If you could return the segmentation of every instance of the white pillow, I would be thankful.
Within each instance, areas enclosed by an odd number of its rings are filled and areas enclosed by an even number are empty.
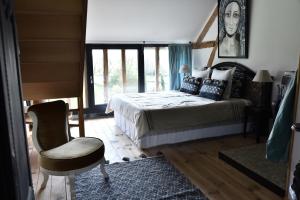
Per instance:
[[[228,70],[220,70],[214,69],[212,73],[211,79],[222,80],[228,80],[227,85],[223,95],[224,100],[225,99],[229,99],[231,94],[232,82],[232,80],[236,67],[233,68]]]
[[[205,69],[207,70],[201,70],[203,71],[197,70],[198,71],[193,71],[193,76],[197,78],[201,78],[204,79],[209,78],[210,73],[211,69],[209,68]]]

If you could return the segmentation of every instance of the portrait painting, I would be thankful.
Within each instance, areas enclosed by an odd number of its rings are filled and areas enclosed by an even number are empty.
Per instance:
[[[247,0],[219,0],[218,5],[218,58],[248,58],[248,9]]]

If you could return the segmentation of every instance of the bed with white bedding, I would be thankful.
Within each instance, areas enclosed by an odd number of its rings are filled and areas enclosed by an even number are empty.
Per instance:
[[[242,121],[244,117],[244,110],[245,106],[249,105],[251,101],[244,99],[233,99],[221,101],[216,101],[185,93],[173,91],[160,93],[142,93],[122,94],[116,95],[109,101],[106,112],[114,112],[116,122],[123,132],[127,134],[141,149],[168,143],[174,143],[186,141],[193,139],[199,139],[205,137],[213,137],[227,134],[238,133],[242,131]],[[209,136],[206,134],[201,134],[201,129],[205,132],[210,131]],[[166,137],[169,138],[165,140],[159,137]],[[173,140],[169,139],[173,136]]]
[[[221,136],[231,134],[241,133],[243,129],[244,110],[245,106],[250,105],[251,101],[244,98],[232,98],[228,100],[216,101],[181,92],[173,91],[167,92],[145,93],[120,94],[114,96],[108,103],[106,113],[114,112],[114,117],[117,125],[139,148],[148,148],[159,145],[176,143],[181,142],[204,138]]]

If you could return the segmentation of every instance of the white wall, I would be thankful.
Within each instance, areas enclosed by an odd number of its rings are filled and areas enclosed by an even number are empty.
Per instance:
[[[249,67],[255,71],[262,68],[268,69],[273,76],[278,79],[281,75],[283,71],[294,70],[298,64],[298,59],[300,52],[300,0],[252,0],[250,11],[249,44],[249,59],[218,59],[216,53],[214,64],[221,62],[228,61],[239,62]],[[201,61],[200,50],[194,50],[193,54],[194,60],[193,64],[198,65]],[[218,28],[215,25],[214,29]]]
[[[87,24],[86,39],[87,43],[140,43],[144,41],[152,43],[185,43],[194,40],[197,36],[201,28],[204,24],[210,13],[217,4],[217,0],[88,0]]]

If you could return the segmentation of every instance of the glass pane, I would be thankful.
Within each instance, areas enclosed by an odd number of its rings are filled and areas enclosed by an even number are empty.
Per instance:
[[[102,50],[94,49],[96,50],[92,50],[93,67],[93,71],[94,89],[94,97],[95,105],[97,105],[105,103],[104,96],[104,86],[103,67],[103,50],[101,49]]]
[[[169,90],[170,87],[169,86],[170,79],[169,78],[169,52],[167,47],[163,47],[165,48],[160,48],[159,53],[159,62],[160,68],[159,73],[159,89],[160,91],[164,91]]]
[[[122,69],[121,54],[121,50],[119,49],[112,49],[108,50],[108,99],[106,99],[106,104],[108,100],[109,99],[115,94],[122,93]]]
[[[126,66],[126,81],[125,92],[138,92],[138,51],[136,50],[125,50]]]
[[[152,92],[156,91],[155,66],[155,48],[145,48],[144,51],[144,60],[145,70],[144,68],[145,74],[145,92]]]

